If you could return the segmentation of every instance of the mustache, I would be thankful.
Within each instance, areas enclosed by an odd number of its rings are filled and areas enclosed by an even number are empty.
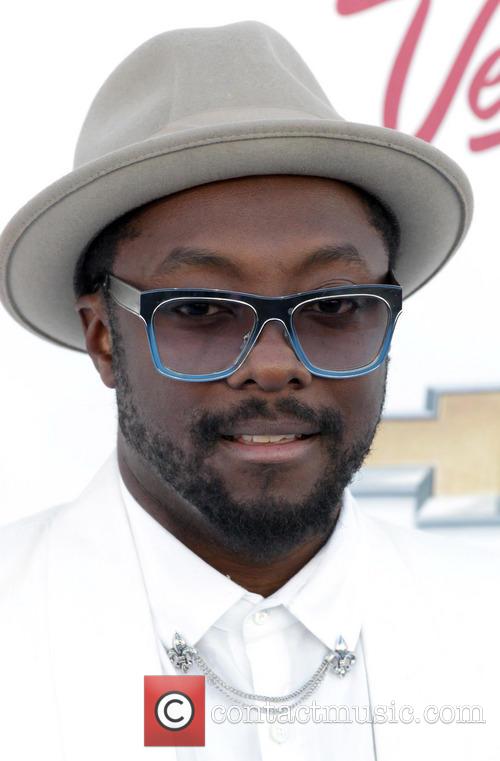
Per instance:
[[[288,419],[309,423],[323,435],[337,440],[343,436],[345,429],[344,418],[337,409],[330,407],[323,407],[315,410],[294,398],[290,397],[278,400],[272,407],[266,400],[255,398],[249,398],[230,411],[216,412],[210,410],[196,409],[193,414],[193,420],[190,426],[190,435],[196,445],[209,448],[214,446],[220,439],[223,432],[240,423],[249,420],[277,420],[282,415],[286,415]]]

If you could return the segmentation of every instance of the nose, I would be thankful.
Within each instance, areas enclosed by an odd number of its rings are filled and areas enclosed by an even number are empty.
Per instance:
[[[253,384],[266,391],[280,391],[289,384],[300,388],[308,386],[311,382],[313,377],[309,371],[298,358],[295,353],[284,325],[277,320],[269,320],[262,330],[256,343],[243,363],[226,381],[230,387],[236,389]]]

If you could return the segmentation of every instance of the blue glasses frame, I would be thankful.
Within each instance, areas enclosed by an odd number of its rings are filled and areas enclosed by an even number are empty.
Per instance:
[[[325,378],[352,378],[366,375],[380,366],[387,357],[396,323],[402,309],[402,289],[390,272],[391,284],[374,284],[350,285],[303,292],[279,297],[267,297],[249,293],[202,288],[194,289],[179,288],[146,290],[142,291],[108,272],[103,286],[118,305],[141,318],[145,325],[152,359],[157,372],[172,379],[193,382],[206,382],[227,378],[242,365],[257,341],[264,327],[268,322],[275,321],[282,324],[285,336],[298,358],[311,374]],[[184,297],[204,298],[212,300],[230,300],[240,302],[251,307],[255,314],[255,325],[246,338],[244,347],[232,365],[224,370],[212,373],[195,375],[180,373],[165,366],[161,361],[153,324],[156,309],[170,300]],[[379,353],[371,363],[358,369],[342,371],[325,370],[312,364],[303,351],[293,325],[293,313],[305,303],[322,298],[331,298],[337,296],[373,296],[386,303],[389,316],[385,334]]]

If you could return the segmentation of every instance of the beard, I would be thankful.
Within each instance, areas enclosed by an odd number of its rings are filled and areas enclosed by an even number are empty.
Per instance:
[[[135,400],[126,367],[126,359],[122,341],[113,319],[111,319],[113,358],[119,426],[124,439],[168,489],[172,489],[195,508],[226,550],[258,564],[264,564],[283,557],[307,541],[316,538],[327,539],[335,527],[341,509],[343,493],[369,452],[381,414],[384,400],[383,396],[376,416],[354,443],[347,447],[345,443],[345,424],[341,412],[329,406],[313,410],[293,397],[282,398],[272,406],[262,399],[247,398],[229,413],[197,409],[193,411],[189,434],[190,452],[177,443],[163,430],[154,430],[146,421]],[[262,474],[260,494],[247,501],[236,500],[225,481],[206,460],[220,442],[222,432],[245,420],[276,419],[278,413],[283,413],[292,418],[312,424],[326,444],[327,462],[322,475],[308,495],[297,501],[291,501],[272,495],[273,484],[287,477],[281,464],[259,464]],[[168,515],[168,502],[159,506]]]

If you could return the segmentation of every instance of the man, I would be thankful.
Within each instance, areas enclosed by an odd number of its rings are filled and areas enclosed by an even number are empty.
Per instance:
[[[88,352],[104,384],[116,390],[119,417],[118,448],[77,502],[54,508],[1,530],[2,751],[8,759],[136,759],[150,757],[143,738],[144,675],[206,674],[206,748],[162,749],[162,758],[396,759],[498,757],[500,736],[495,725],[498,621],[491,609],[497,563],[437,541],[371,521],[361,514],[346,489],[372,443],[383,405],[388,351],[404,294],[414,292],[438,271],[457,248],[470,222],[471,192],[461,170],[435,148],[397,132],[341,121],[297,53],[274,31],[253,21],[220,28],[169,32],[147,42],[122,63],[98,92],[81,132],[74,171],[31,201],[10,224],[2,238],[2,296],[5,306],[26,327],[62,345]],[[344,708],[345,721],[276,721],[276,707],[308,707]],[[229,707],[260,709],[265,719],[256,723],[222,721]]]

